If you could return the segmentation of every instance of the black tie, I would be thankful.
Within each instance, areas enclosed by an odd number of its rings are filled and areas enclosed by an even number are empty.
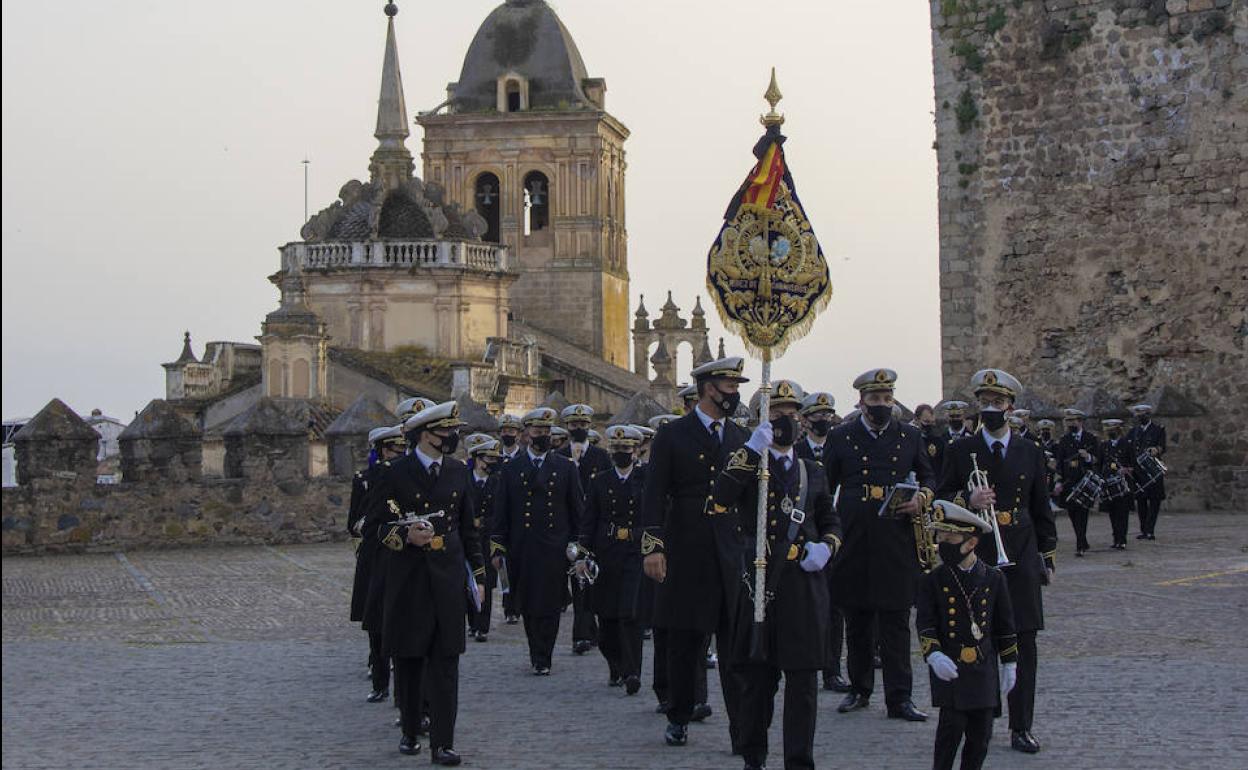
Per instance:
[[[780,458],[781,462],[782,472],[787,478],[789,472],[790,464],[790,458],[787,456],[781,456]]]
[[[812,451],[815,458],[821,458],[823,449],[822,445],[812,445]]]
[[[429,467],[429,472],[432,479],[436,481],[438,477],[440,466],[439,462],[432,462]]]
[[[721,426],[719,422],[716,421],[711,423],[710,428],[713,440],[717,448],[722,443],[720,434]]]
[[[1002,442],[998,441],[994,441],[992,447],[995,459],[999,463],[1003,461],[1004,453],[1004,446]]]
[[[534,458],[534,464],[535,470],[540,470],[543,461],[542,458]]]

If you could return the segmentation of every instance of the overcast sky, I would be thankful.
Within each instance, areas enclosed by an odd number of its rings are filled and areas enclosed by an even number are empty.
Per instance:
[[[311,158],[311,211],[331,204],[345,180],[367,177],[385,32],[381,0],[171,3],[166,0],[62,0],[3,4],[3,416],[30,416],[55,395],[84,415],[96,406],[126,421],[150,399],[164,397],[162,364],[178,357],[183,329],[192,331],[197,355],[208,340],[253,341],[264,315],[276,306],[277,292],[265,278],[278,268],[278,246],[297,237],[303,214],[303,158]],[[929,9],[921,2],[858,3],[841,0],[771,0],[767,4],[718,0],[565,0],[553,4],[578,44],[591,77],[607,79],[607,109],[629,127],[627,206],[632,305],[642,293],[653,316],[670,288],[686,315],[704,286],[705,257],[729,197],[750,169],[770,66],[779,70],[789,165],[831,268],[834,297],[812,332],[774,366],[774,375],[834,393],[843,413],[854,399],[850,383],[861,370],[884,365],[899,370],[898,398],[910,405],[940,396],[936,178]],[[497,0],[401,1],[396,24],[408,108],[411,113],[440,104],[474,33]],[[409,148],[420,151],[420,128],[414,125]],[[705,302],[715,336],[721,333],[716,315]],[[729,354],[743,350],[729,337]],[[678,373],[688,376],[687,352]]]

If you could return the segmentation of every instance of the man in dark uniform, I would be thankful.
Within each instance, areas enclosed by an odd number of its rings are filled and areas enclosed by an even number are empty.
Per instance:
[[[915,409],[915,426],[919,429],[934,473],[938,476],[942,467],[944,450],[948,443],[946,435],[938,432],[936,426],[934,408],[927,404],[920,404]]]
[[[677,393],[677,398],[680,399],[683,411],[682,414],[687,414],[692,411],[698,400],[698,393],[696,383],[692,383],[681,388]]]
[[[1100,504],[1101,511],[1107,513],[1110,520],[1114,550],[1125,550],[1130,511],[1133,506],[1134,488],[1133,476],[1136,457],[1134,446],[1130,440],[1126,438],[1122,419],[1106,419],[1101,422],[1106,434],[1100,450],[1101,465],[1099,471],[1104,483]],[[1115,483],[1121,491],[1115,496],[1113,490]]]
[[[458,765],[461,760],[453,748],[458,704],[459,657],[465,650],[465,617],[468,601],[480,601],[485,572],[479,534],[475,526],[469,470],[451,455],[458,445],[459,409],[454,401],[424,409],[404,424],[416,445],[408,456],[385,463],[368,516],[376,521],[378,539],[389,551],[384,600],[383,650],[395,659],[396,689],[399,695],[402,726],[401,753],[414,754],[421,748],[416,738],[420,725],[422,693],[428,700],[433,764]]]
[[[729,645],[731,625],[743,568],[743,546],[738,524],[728,516],[715,514],[709,504],[716,479],[729,456],[744,443],[749,434],[729,419],[740,405],[739,384],[748,381],[742,374],[745,360],[737,356],[709,362],[693,369],[700,400],[690,413],[666,425],[656,434],[646,470],[642,544],[645,574],[663,585],[657,593],[654,626],[666,632],[669,698],[668,719],[665,741],[675,747],[687,743],[687,725],[694,715],[696,684],[705,664],[705,635],[717,633],[720,674],[733,749],[738,749],[738,706],[741,689],[740,674],[733,669]]]
[[[876,368],[859,376],[853,383],[860,394],[860,418],[835,428],[826,444],[823,460],[831,490],[839,487],[837,510],[844,533],[844,546],[831,568],[832,602],[840,606],[846,618],[847,662],[851,690],[837,711],[847,713],[868,707],[874,684],[873,652],[877,628],[888,717],[924,722],[927,715],[915,708],[911,698],[910,635],[909,613],[920,571],[913,523],[923,505],[930,505],[935,478],[919,430],[899,423],[893,417],[896,371]],[[920,490],[903,503],[891,505],[897,486],[912,477]],[[888,499],[887,516],[880,513]]]
[[[994,717],[1000,714],[1002,699],[1015,687],[1018,649],[1012,621],[1010,596],[1003,574],[976,556],[978,542],[991,540],[992,524],[970,511],[941,499],[933,503],[932,526],[942,563],[922,578],[918,594],[916,621],[922,652],[931,670],[932,701],[940,710],[933,760],[933,770],[951,770],[963,737],[961,770],[979,770],[988,751]]]
[[[799,439],[798,413],[804,395],[795,382],[778,380],[771,404],[771,420],[758,426],[744,448],[736,450],[721,473],[714,491],[713,509],[718,515],[734,510],[748,543],[755,543],[758,529],[759,463],[765,457],[768,463],[766,531],[767,561],[765,598],[754,595],[754,567],[745,572],[747,589],[739,592],[732,649],[744,683],[740,705],[741,745],[746,770],[759,770],[765,766],[776,692],[782,675],[784,680],[783,766],[788,769],[813,768],[819,672],[827,666],[830,611],[824,568],[840,544],[840,527],[822,466],[814,460],[799,458],[794,448]],[[765,601],[765,618],[761,626],[754,623],[755,602]]]
[[[966,402],[958,400],[947,400],[940,405],[946,412],[948,424],[945,439],[947,444],[972,434],[967,428],[965,419],[968,406]]]
[[[374,531],[365,531],[368,492],[384,468],[381,463],[399,458],[406,452],[407,447],[400,426],[387,426],[373,429],[368,436],[370,451],[368,467],[356,473],[353,479],[347,525],[351,537],[360,538],[356,553],[356,563],[350,605],[350,621],[363,623],[372,572],[376,565],[379,544]],[[390,667],[388,658],[383,657],[381,627],[366,628],[369,640],[369,668],[372,690],[366,700],[371,703],[382,702],[389,698]]]
[[[1046,485],[1052,501],[1054,498],[1054,488],[1057,481],[1057,455],[1058,443],[1055,433],[1056,425],[1053,420],[1045,418],[1037,421],[1037,444],[1045,455]]]
[[[530,445],[516,458],[502,468],[497,492],[490,550],[497,570],[505,557],[516,608],[523,618],[533,673],[540,676],[549,675],[562,612],[569,603],[568,570],[577,553],[576,544],[584,502],[576,466],[566,457],[550,450],[550,430],[557,416],[553,409],[541,407],[526,414],[523,420]]]
[[[1024,409],[1016,409],[1011,412],[1011,417],[1017,418],[1020,422],[1017,428],[1019,437],[1036,443],[1040,442],[1037,433],[1031,428],[1031,414],[1030,410]]]
[[[981,432],[950,445],[938,493],[958,505],[981,512],[993,508],[1009,562],[1002,568],[1010,591],[1015,631],[1019,642],[1018,687],[1009,695],[1011,744],[1014,749],[1032,754],[1040,749],[1032,733],[1037,664],[1036,635],[1044,626],[1042,586],[1050,584],[1054,577],[1057,535],[1046,483],[1045,459],[1038,445],[1015,437],[1003,422],[1022,386],[1016,378],[999,369],[984,369],[974,375],[971,384],[981,407]],[[978,547],[979,558],[994,566],[999,560],[994,538],[984,537]],[[975,465],[987,475],[988,488],[974,491],[967,489]]]
[[[600,634],[599,649],[609,665],[609,686],[623,686],[629,696],[639,692],[642,655],[642,631],[637,614],[637,604],[641,582],[640,515],[643,487],[642,472],[635,468],[635,452],[643,434],[628,425],[614,425],[607,429],[607,440],[612,467],[594,476],[590,482],[579,540],[582,557],[576,564],[578,578],[588,580],[590,560],[597,565],[598,572],[591,596],[592,608],[598,619]]]
[[[822,467],[823,450],[832,429],[841,423],[835,412],[835,398],[828,392],[815,392],[807,395],[803,400],[800,414],[806,434],[797,443],[795,451],[800,459],[814,461]],[[851,687],[842,674],[841,661],[844,644],[844,620],[841,610],[829,601],[829,639],[828,662],[822,673],[823,689],[846,694]],[[831,570],[824,570],[823,574],[830,584]]]
[[[1130,407],[1137,424],[1133,427],[1129,435],[1129,439],[1139,453],[1145,453],[1159,460],[1166,452],[1166,433],[1164,428],[1152,421],[1153,407],[1147,404],[1139,404]],[[1140,524],[1140,533],[1136,539],[1155,540],[1155,528],[1161,505],[1166,496],[1163,476],[1157,476],[1153,481],[1143,477],[1138,480],[1140,485],[1136,495],[1137,510]]]
[[[523,422],[519,417],[509,414],[504,414],[498,418],[499,426],[499,460],[501,464],[506,464],[516,457],[524,449],[522,442]],[[515,608],[515,594],[510,590],[502,595],[501,604],[506,624],[513,625],[519,623],[519,613]],[[488,523],[493,514],[488,514],[486,518]]]
[[[569,442],[555,451],[570,459],[578,469],[582,491],[587,493],[592,477],[611,468],[611,459],[605,450],[588,444],[588,435],[594,412],[588,404],[572,404],[565,408],[560,415],[569,436]],[[572,634],[574,654],[581,655],[593,648],[597,644],[598,632],[593,610],[590,606],[593,588],[581,580],[571,579],[571,591],[574,616]]]
[[[1055,488],[1055,492],[1064,503],[1076,537],[1076,556],[1081,557],[1090,547],[1087,536],[1089,510],[1084,503],[1070,498],[1077,483],[1090,471],[1098,471],[1100,464],[1099,455],[1100,443],[1095,435],[1084,429],[1085,414],[1081,410],[1069,408],[1064,411],[1065,434],[1059,440],[1057,458],[1060,479]]]
[[[643,468],[648,462],[650,450],[656,430],[644,425],[632,425],[642,432],[642,441],[638,448],[637,464]]]
[[[486,434],[478,433],[466,437],[464,441],[473,488],[474,524],[481,533],[488,532],[489,520],[493,513],[494,499],[498,482],[496,472],[500,462],[499,441]],[[483,596],[480,607],[469,606],[468,620],[470,636],[478,643],[487,642],[490,630],[494,587],[498,579],[498,573],[487,559]],[[483,555],[488,546],[483,536]]]

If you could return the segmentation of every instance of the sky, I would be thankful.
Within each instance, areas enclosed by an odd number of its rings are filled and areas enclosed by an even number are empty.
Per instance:
[[[303,159],[308,158],[310,210],[328,206],[349,179],[367,179],[385,32],[382,0],[301,0],[287,3],[60,0],[55,3],[3,3],[2,403],[4,418],[29,417],[56,396],[83,415],[95,408],[125,420],[165,391],[162,363],[178,358],[183,330],[191,331],[197,355],[210,339],[253,342],[265,314],[277,306],[278,291],[265,279],[278,269],[278,246],[297,238],[303,217]],[[940,397],[936,157],[929,11],[926,3],[865,3],[842,0],[627,0],[565,0],[551,3],[576,41],[591,76],[607,79],[607,110],[629,127],[626,203],[633,308],[642,293],[653,316],[670,290],[686,316],[701,293],[712,329],[712,350],[723,331],[705,296],[705,259],[728,200],[752,166],[770,68],[777,68],[789,168],[829,263],[834,295],[810,333],[773,365],[773,375],[834,394],[843,414],[856,399],[850,383],[862,371],[883,365],[899,371],[897,398],[910,406]],[[458,76],[469,41],[498,0],[400,1],[396,30],[409,113],[435,107]],[[421,129],[413,123],[408,146],[419,158]],[[677,367],[683,382],[690,366],[687,351]],[[728,354],[743,354],[740,342],[728,336]]]

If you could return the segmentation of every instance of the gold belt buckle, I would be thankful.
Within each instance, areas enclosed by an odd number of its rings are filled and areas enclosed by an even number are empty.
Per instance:
[[[864,485],[864,489],[866,490],[868,495],[871,500],[883,500],[885,495],[885,489],[883,486],[875,485]]]
[[[1014,512],[1011,510],[997,511],[997,521],[999,526],[1011,526],[1014,522]]]
[[[434,535],[429,543],[431,550],[438,551],[444,550],[445,546],[445,538],[441,535]]]
[[[978,661],[979,655],[978,649],[975,647],[962,646],[959,658],[962,663],[972,664]]]
[[[624,541],[629,540],[631,535],[631,531],[627,528],[617,528],[615,536],[617,540]]]
[[[790,544],[786,559],[789,561],[796,561],[800,553],[800,550],[796,544]]]

